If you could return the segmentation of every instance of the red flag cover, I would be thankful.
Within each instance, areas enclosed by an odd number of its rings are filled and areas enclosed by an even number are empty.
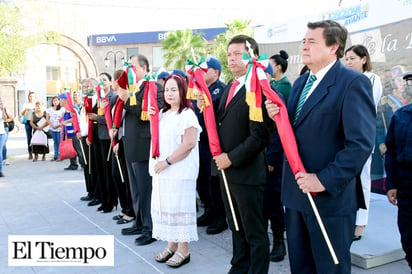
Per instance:
[[[149,102],[150,106],[154,107],[155,111],[155,115],[150,115],[150,123],[151,139],[152,153],[151,158],[155,158],[159,157],[159,109],[157,101],[157,87],[155,82],[152,78],[149,82],[149,91],[148,89],[149,97]]]
[[[306,172],[306,171],[300,158],[298,150],[294,133],[288,117],[287,109],[281,98],[271,89],[267,79],[260,80],[260,81],[263,92],[267,99],[278,105],[280,110],[273,118],[276,124],[282,145],[286,156],[293,172],[295,175],[299,172]]]
[[[87,114],[89,113],[93,113],[92,93],[91,91],[87,96],[84,97],[84,105],[86,113]],[[89,119],[88,122],[88,134],[87,138],[90,143],[93,143],[92,139],[92,135],[93,121]]]
[[[217,130],[215,116],[214,112],[212,99],[208,88],[205,82],[201,68],[195,68],[193,74],[195,80],[194,82],[196,87],[200,93],[206,96],[209,103],[208,105],[204,107],[203,111],[203,115],[208,136],[209,140],[209,145],[212,156],[220,155],[222,152],[218,135]]]
[[[118,97],[117,99],[114,107],[113,120],[112,128],[119,129],[121,125],[122,117],[124,102]]]
[[[102,101],[107,103],[106,107],[104,109],[104,113],[106,124],[109,132],[112,128],[113,122],[112,123],[111,110],[110,103],[108,98],[103,98]]]
[[[66,108],[71,113],[72,117],[72,122],[75,133],[79,132],[80,129],[79,128],[78,114],[74,107],[70,92],[66,92],[67,97],[67,101]]]
[[[117,82],[122,89],[127,89],[128,85],[128,81],[127,72],[125,71],[123,71],[120,76],[117,80]]]

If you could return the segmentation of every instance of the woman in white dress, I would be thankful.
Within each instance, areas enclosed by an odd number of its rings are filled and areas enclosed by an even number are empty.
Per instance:
[[[150,159],[150,169],[153,180],[151,207],[153,226],[153,237],[159,240],[167,241],[167,247],[155,257],[156,261],[163,262],[172,267],[179,267],[190,261],[189,242],[198,240],[196,220],[196,179],[198,174],[199,162],[198,142],[201,129],[190,101],[186,99],[187,84],[185,79],[179,75],[173,74],[165,80],[163,97],[164,105],[159,115],[159,148],[160,154],[157,160]],[[148,113],[154,114],[153,107]]]
[[[345,51],[346,65],[351,68],[361,72],[371,80],[373,91],[373,97],[376,111],[382,95],[382,85],[379,76],[371,72],[372,66],[370,56],[367,49],[362,45],[353,45]],[[372,155],[370,155],[363,167],[360,176],[365,202],[367,208],[358,210],[356,218],[356,226],[354,236],[354,241],[360,240],[364,229],[368,221],[368,217],[371,191],[371,167]],[[375,153],[380,153],[379,150]]]

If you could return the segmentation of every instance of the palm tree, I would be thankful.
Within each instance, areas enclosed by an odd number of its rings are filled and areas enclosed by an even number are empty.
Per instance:
[[[227,44],[230,40],[230,39],[236,35],[241,34],[247,35],[251,37],[254,35],[253,30],[250,25],[251,20],[235,20],[231,23],[226,23],[227,28],[226,32],[221,34],[217,35],[215,41],[217,42],[209,47],[208,53],[216,57],[221,62],[222,66],[222,72],[221,77],[222,81],[227,83],[233,76],[228,68],[227,59]]]
[[[166,52],[163,56],[165,59],[165,67],[169,69],[176,69],[185,70],[186,59],[190,58],[198,60],[200,56],[204,56],[206,52],[205,47],[207,41],[202,35],[201,33],[193,33],[192,30],[187,29],[185,30],[177,30],[169,33],[167,38],[161,42],[162,48]]]

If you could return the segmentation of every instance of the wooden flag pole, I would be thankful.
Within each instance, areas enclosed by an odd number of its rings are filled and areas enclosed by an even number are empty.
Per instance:
[[[84,162],[85,165],[87,165],[87,160],[85,156],[84,150],[81,138],[79,141],[81,149]]]
[[[115,156],[117,163],[119,171],[121,178],[122,183],[124,183],[124,179],[122,170],[119,159],[118,160],[118,156],[116,153]]]
[[[234,209],[230,193],[228,185],[226,176],[224,170],[221,170],[225,188],[231,212],[232,215],[235,228],[236,231],[239,231],[239,227],[237,221],[237,220]]]
[[[322,233],[327,245],[333,260],[335,264],[339,264],[336,254],[333,248],[327,233],[325,228],[318,211],[313,199],[310,193],[307,193],[307,195],[313,210],[319,225]]]
[[[91,144],[87,146],[90,148],[88,149],[89,159],[89,166],[88,164],[89,168],[89,176],[91,173]]]

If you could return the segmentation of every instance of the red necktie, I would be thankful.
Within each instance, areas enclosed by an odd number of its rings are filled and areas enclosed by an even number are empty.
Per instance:
[[[228,97],[226,103],[225,108],[226,110],[227,106],[232,99],[236,90],[236,87],[239,85],[239,81],[237,80],[235,80],[232,85],[229,91]]]

